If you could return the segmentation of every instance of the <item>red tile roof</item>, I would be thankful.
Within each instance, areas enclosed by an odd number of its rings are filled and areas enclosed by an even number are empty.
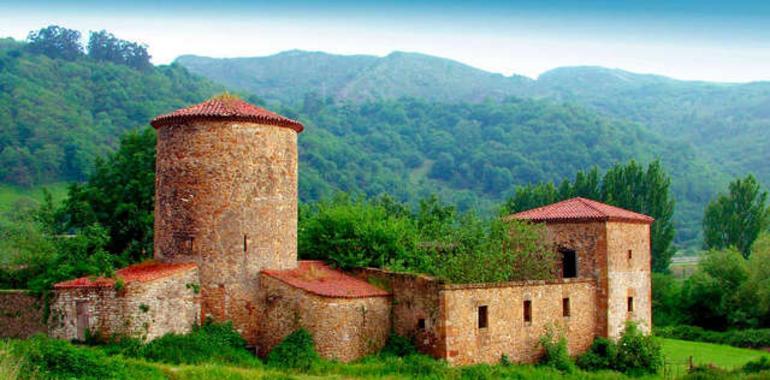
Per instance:
[[[588,199],[577,197],[549,205],[517,213],[510,216],[510,218],[523,220],[540,221],[558,221],[565,222],[588,221],[615,221],[645,223],[652,223],[655,219],[645,215],[609,205]]]
[[[325,297],[344,298],[357,298],[390,296],[390,293],[367,282],[334,269],[320,261],[299,261],[297,269],[287,270],[265,270],[261,272],[291,286],[302,289],[311,293]]]
[[[196,263],[168,264],[151,261],[149,262],[133,265],[116,271],[116,278],[120,278],[127,284],[133,282],[146,282],[165,277],[181,271],[186,271],[197,267]],[[55,289],[85,287],[112,287],[115,283],[115,278],[96,277],[82,277],[80,278],[58,283],[54,285]]]
[[[173,112],[157,116],[150,123],[156,129],[166,125],[182,123],[192,121],[234,121],[251,122],[289,128],[299,133],[304,129],[303,125],[299,122],[282,116],[260,107],[255,106],[233,96],[222,95],[208,100],[199,104],[177,110]]]

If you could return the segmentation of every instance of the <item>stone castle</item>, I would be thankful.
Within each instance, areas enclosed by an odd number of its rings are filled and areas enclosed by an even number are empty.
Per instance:
[[[497,363],[503,354],[517,362],[533,362],[543,353],[537,342],[548,326],[558,326],[566,336],[572,355],[586,350],[596,336],[618,337],[628,320],[636,320],[646,332],[651,326],[650,228],[653,218],[579,197],[509,217],[545,224],[548,236],[560,252],[559,275],[555,280],[480,284],[446,284],[429,277],[366,268],[344,273],[317,261],[297,261],[297,189],[298,167],[297,139],[304,126],[297,122],[234,98],[220,97],[155,118],[151,123],[157,132],[154,260],[118,270],[114,278],[81,278],[56,284],[48,330],[53,337],[82,340],[88,332],[139,337],[150,340],[170,332],[183,333],[204,320],[230,321],[261,356],[301,326],[313,334],[317,350],[323,357],[349,361],[380,350],[390,331],[412,339],[420,351],[454,364]]]

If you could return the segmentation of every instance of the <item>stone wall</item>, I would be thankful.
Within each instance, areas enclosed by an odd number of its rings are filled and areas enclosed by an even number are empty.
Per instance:
[[[301,327],[306,329],[313,335],[316,348],[321,357],[348,362],[378,351],[385,345],[390,328],[390,297],[344,298],[322,297],[291,286],[275,278],[264,275],[260,279],[261,284],[260,299],[264,304],[264,312],[261,317],[260,335],[257,348],[260,355],[265,355],[287,336]]]
[[[41,299],[23,290],[0,290],[0,338],[26,338],[37,333],[43,333],[47,332],[47,327],[44,320],[44,308]]]
[[[171,125],[158,128],[156,172],[156,193],[154,250],[156,258],[163,262],[195,262],[199,265],[202,295],[202,313],[221,321],[231,320],[247,341],[255,344],[260,314],[254,300],[258,291],[257,280],[261,269],[288,269],[296,267],[297,197],[297,132],[291,129],[243,122],[195,122],[185,125]]]
[[[196,293],[198,282],[198,270],[194,268],[148,282],[133,282],[126,284],[120,291],[111,286],[93,287],[78,287],[58,289],[51,305],[51,314],[49,322],[49,333],[52,337],[70,340],[83,338],[83,330],[78,328],[79,318],[84,321],[89,331],[105,335],[122,335],[151,340],[168,333],[182,333],[189,332],[194,324],[199,323],[200,310],[199,297]],[[87,315],[83,317],[78,315],[78,308]]]
[[[637,321],[642,331],[649,333],[651,329],[652,317],[650,225],[648,224],[611,222],[607,224],[608,248],[608,298],[607,319],[608,336],[615,338],[619,337],[624,329],[626,321],[631,320]],[[629,298],[633,299],[633,311],[629,312]]]
[[[466,285],[445,285],[441,293],[441,308],[445,325],[447,360],[451,365],[462,365],[478,363],[498,363],[503,355],[516,362],[533,363],[543,354],[538,341],[549,325],[567,337],[570,353],[574,355],[589,349],[595,335],[595,322],[596,302],[594,281],[590,279],[569,279],[564,281]],[[479,327],[479,309],[482,305],[487,307],[487,327]],[[531,322],[524,322],[524,301],[531,301]],[[570,315],[565,317],[562,310],[564,298],[569,298]]]
[[[385,289],[392,293],[392,308],[391,312],[392,328],[396,334],[411,339],[420,352],[437,357],[444,357],[446,353],[443,339],[444,335],[441,314],[439,293],[442,286],[438,281],[428,276],[396,273],[385,271],[378,269],[367,268],[355,271],[354,275],[368,282]]]

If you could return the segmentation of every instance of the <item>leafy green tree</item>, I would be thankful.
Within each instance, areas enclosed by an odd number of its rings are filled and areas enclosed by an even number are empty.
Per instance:
[[[760,185],[752,174],[742,179],[737,179],[729,184],[729,194],[719,194],[716,199],[712,200],[706,208],[703,221],[704,239],[705,247],[709,249],[723,249],[734,245],[747,259],[751,252],[752,245],[759,235],[768,225],[768,211],[766,207],[767,192],[760,190]]]
[[[37,31],[33,31],[29,33],[27,38],[29,51],[36,53],[41,53],[53,58],[59,58],[69,60],[73,60],[83,56],[83,48],[80,41],[81,35],[80,31],[65,28],[60,26],[51,25]]]
[[[94,59],[111,62],[118,64],[123,64],[136,69],[143,70],[148,70],[152,68],[150,61],[150,56],[147,50],[146,46],[138,44],[134,42],[119,39],[109,32],[103,30],[96,32],[91,32],[89,37],[88,48],[88,56]]]
[[[65,231],[75,231],[96,224],[106,227],[109,235],[107,250],[115,254],[125,254],[130,261],[136,261],[152,256],[153,217],[154,203],[155,130],[146,128],[140,131],[127,133],[121,140],[119,149],[104,160],[97,160],[95,170],[86,183],[72,185],[60,217]]]
[[[685,281],[682,291],[682,304],[691,323],[705,328],[716,329],[723,329],[729,326],[733,315],[742,308],[738,299],[738,292],[749,277],[749,272],[747,263],[738,251],[733,249],[708,252],[699,263],[696,272]]]

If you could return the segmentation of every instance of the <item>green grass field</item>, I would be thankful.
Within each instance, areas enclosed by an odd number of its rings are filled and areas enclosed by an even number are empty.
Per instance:
[[[23,202],[33,204],[38,204],[43,198],[43,188],[47,189],[52,195],[54,201],[58,202],[62,200],[66,197],[68,184],[62,182],[28,188],[24,188],[6,185],[0,185],[0,214],[3,214],[13,209],[18,203]]]
[[[667,364],[667,369],[675,375],[682,375],[686,373],[690,356],[694,365],[704,365],[711,364],[723,369],[731,370],[742,367],[746,363],[750,361],[756,360],[763,356],[770,358],[770,353],[758,350],[745,349],[722,345],[707,343],[686,341],[671,339],[660,339]]]

